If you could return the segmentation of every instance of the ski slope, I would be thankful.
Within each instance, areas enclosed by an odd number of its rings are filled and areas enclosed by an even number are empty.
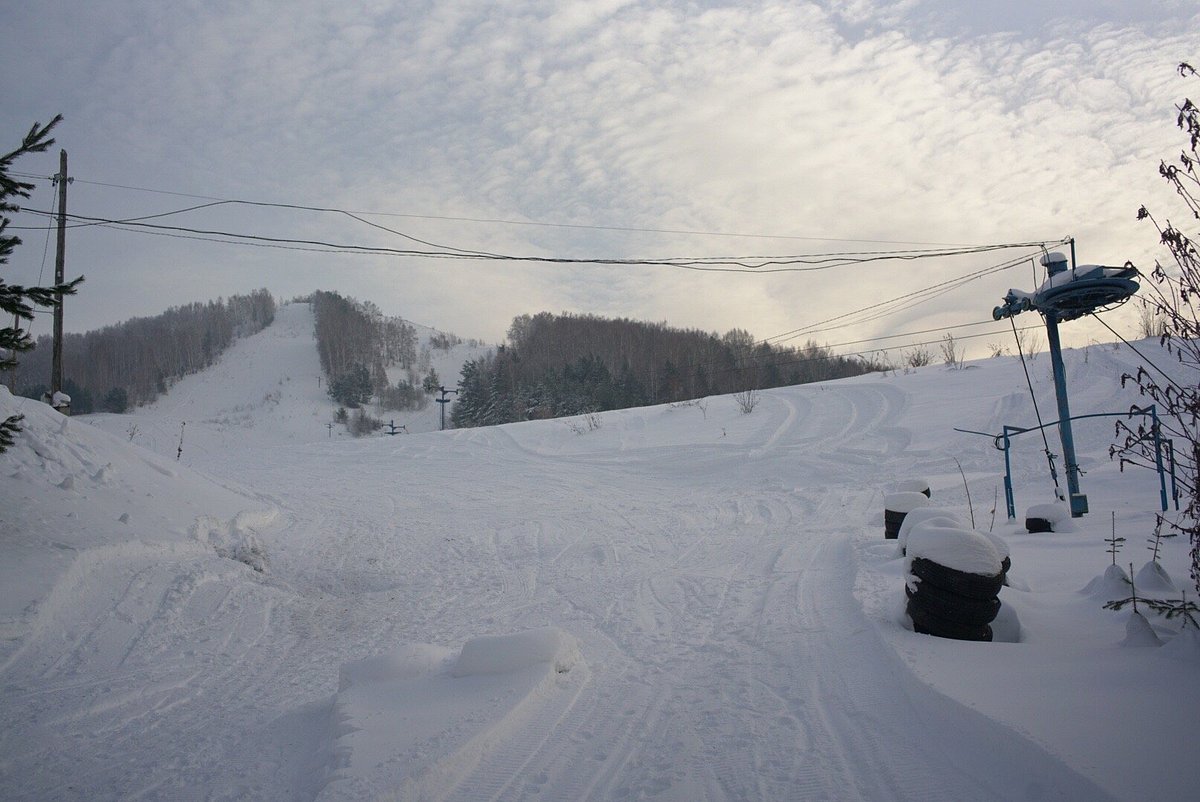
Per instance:
[[[1200,643],[1174,623],[1152,618],[1163,647],[1125,645],[1126,613],[1101,609],[1120,589],[1103,586],[1111,510],[1128,541],[1120,559],[1142,565],[1158,499],[1154,476],[1120,472],[1107,458],[1112,422],[1080,425],[1077,435],[1092,511],[1070,531],[1032,536],[1003,516],[1002,458],[986,438],[954,432],[1034,422],[1020,364],[1008,358],[768,391],[749,415],[729,397],[604,414],[595,418],[352,440],[309,425],[322,416],[311,335],[300,311],[286,306],[275,325],[235,346],[209,373],[182,381],[154,407],[128,415],[70,419],[0,390],[0,414],[26,413],[26,433],[0,460],[0,632],[0,796],[6,799],[839,800],[1179,799],[1190,796],[1200,779],[1192,754],[1200,705]],[[904,612],[904,562],[882,532],[883,493],[913,476],[929,481],[935,500],[1008,539],[1014,565],[1001,597],[1020,634],[1003,643],[963,643],[914,634]],[[1118,385],[1132,359],[1108,345],[1069,353],[1073,412],[1117,411],[1139,399]],[[1027,434],[1013,453],[1018,509],[1052,500],[1040,442]],[[1162,563],[1177,587],[1188,588],[1186,544],[1168,541]],[[1043,414],[1053,405],[1047,358],[1031,363]]]

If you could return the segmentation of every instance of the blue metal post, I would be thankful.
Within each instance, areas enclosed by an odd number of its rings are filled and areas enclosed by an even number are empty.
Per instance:
[[[1151,404],[1149,409],[1151,414],[1156,467],[1160,484],[1160,494],[1161,510],[1165,513],[1168,509],[1168,502],[1162,454],[1162,443],[1156,406]]]
[[[1080,517],[1088,511],[1087,497],[1079,491],[1079,469],[1076,461],[1064,367],[1058,330],[1058,320],[1057,313],[1046,310],[1045,315],[1049,348],[1052,364],[1059,415],[1059,427],[1065,465],[1071,513],[1073,517]]]
[[[1179,495],[1177,487],[1177,481],[1175,465],[1174,445],[1173,440],[1169,439],[1165,441],[1168,447],[1171,481],[1171,493],[1175,510],[1179,511]]]
[[[1011,427],[1004,425],[1003,430],[1004,454],[1005,466],[1004,487],[1006,495],[1006,499],[1007,517],[1011,521],[1016,519],[1015,502],[1012,480],[1010,456],[1010,444],[1009,431]]]

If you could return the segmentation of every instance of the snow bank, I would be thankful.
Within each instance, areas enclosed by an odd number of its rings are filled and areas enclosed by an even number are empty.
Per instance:
[[[967,529],[944,525],[930,520],[915,527],[909,534],[907,544],[907,554],[910,566],[913,559],[922,558],[963,572],[994,577],[1002,571],[1002,559],[988,538],[977,532]]]
[[[232,519],[224,520],[208,516],[200,516],[189,530],[191,537],[212,547],[218,556],[240,562],[261,573],[265,573],[268,566],[267,550],[254,529],[272,524],[277,516],[277,510],[271,509],[266,511],[241,512]]]
[[[465,643],[451,673],[458,677],[511,672],[541,663],[552,663],[557,672],[562,673],[570,670],[579,659],[578,645],[573,637],[557,628],[548,627],[516,634],[503,636],[482,636],[471,639]]]
[[[530,736],[539,740],[570,705],[587,680],[587,672],[567,673],[581,662],[576,639],[560,629],[549,627],[509,635],[476,637],[466,641],[457,655],[449,648],[408,642],[385,654],[345,664],[339,671],[339,687],[330,718],[330,763],[326,783],[318,799],[377,798],[384,795],[407,799],[446,798],[485,758]]]
[[[342,665],[339,670],[339,692],[352,687],[398,679],[413,679],[431,673],[449,664],[454,658],[453,650],[428,644],[411,643],[400,646],[391,652]]]

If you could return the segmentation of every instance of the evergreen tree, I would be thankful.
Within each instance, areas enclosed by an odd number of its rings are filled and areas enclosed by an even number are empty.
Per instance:
[[[6,233],[10,220],[5,214],[19,211],[19,206],[10,202],[10,198],[27,198],[34,188],[33,184],[19,181],[9,174],[16,159],[26,154],[44,152],[55,142],[48,134],[63,119],[59,114],[45,126],[33,125],[17,149],[0,157],[0,265],[5,265],[21,239]],[[71,282],[50,287],[26,287],[8,284],[0,277],[0,311],[6,320],[11,316],[17,320],[32,321],[34,307],[53,307],[58,305],[62,295],[74,294],[77,286],[83,279],[79,277]],[[9,369],[17,365],[16,354],[30,349],[33,344],[27,332],[15,322],[12,326],[0,328],[0,370]],[[0,421],[0,453],[13,443],[12,436],[20,430],[19,423],[23,416],[15,415]]]
[[[101,403],[102,410],[107,412],[121,414],[126,412],[129,405],[127,392],[124,388],[118,387],[114,387],[105,395]]]
[[[328,393],[334,400],[351,409],[356,409],[369,402],[373,392],[372,380],[368,369],[361,363],[356,363],[350,369],[333,379],[329,385]]]
[[[486,359],[468,360],[462,367],[458,394],[451,412],[451,420],[454,428],[464,428],[481,425],[480,416],[488,394],[484,378],[486,367]]]

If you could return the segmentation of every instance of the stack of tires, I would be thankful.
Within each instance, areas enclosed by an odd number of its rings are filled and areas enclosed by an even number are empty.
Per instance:
[[[929,505],[930,501],[929,496],[921,492],[915,491],[902,491],[887,494],[884,499],[885,505],[884,515],[885,539],[897,539],[900,528],[908,513],[918,508]]]
[[[1061,503],[1050,503],[1030,506],[1026,512],[1025,525],[1028,533],[1049,533],[1061,531],[1070,531],[1072,527],[1070,525],[1071,515],[1069,507]]]
[[[1000,611],[1001,605],[998,594],[1005,581],[1006,569],[1005,561],[991,537],[956,524],[950,518],[931,518],[913,526],[907,534],[906,545],[908,568],[906,613],[911,617],[915,632],[959,640],[992,641],[991,623]]]

